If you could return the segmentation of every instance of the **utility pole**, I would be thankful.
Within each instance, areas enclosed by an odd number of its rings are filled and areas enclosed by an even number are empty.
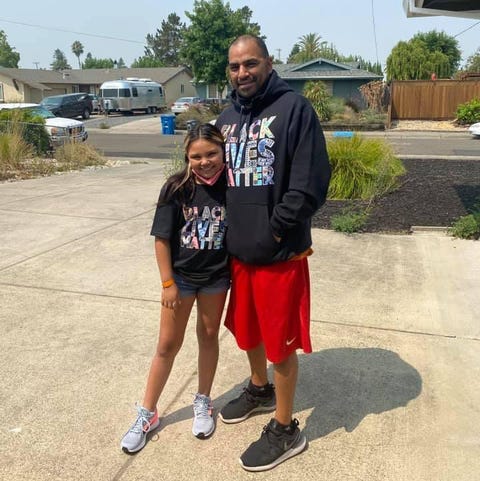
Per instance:
[[[39,67],[39,63],[41,62],[33,62],[36,67],[37,70]]]
[[[281,61],[280,55],[281,51],[281,49],[276,49],[278,53],[277,59],[280,61]]]

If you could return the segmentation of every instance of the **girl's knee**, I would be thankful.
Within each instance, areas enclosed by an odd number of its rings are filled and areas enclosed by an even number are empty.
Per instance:
[[[199,344],[209,345],[216,344],[218,343],[218,339],[219,329],[217,328],[203,328],[197,333],[198,341]]]
[[[170,358],[175,357],[179,350],[180,350],[181,344],[173,342],[159,342],[156,349],[155,356],[161,358]]]

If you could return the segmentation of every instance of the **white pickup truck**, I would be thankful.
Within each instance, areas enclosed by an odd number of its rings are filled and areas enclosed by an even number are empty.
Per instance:
[[[85,127],[85,124],[81,121],[68,118],[57,117],[52,113],[41,105],[33,103],[6,103],[4,104],[0,104],[0,110],[5,109],[28,109],[35,115],[42,117],[45,121],[45,128],[49,135],[52,146],[56,147],[71,141],[84,141],[89,137]]]

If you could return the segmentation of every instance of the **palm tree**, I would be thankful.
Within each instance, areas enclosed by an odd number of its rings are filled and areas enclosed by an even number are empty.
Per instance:
[[[75,56],[77,57],[80,69],[82,68],[80,60],[80,55],[82,55],[84,51],[84,48],[80,41],[76,40],[78,41],[74,41],[71,47],[71,49]]]
[[[299,42],[295,45],[298,45],[299,50],[295,57],[295,63],[302,63],[318,58],[320,55],[321,49],[322,47],[321,36],[315,33],[310,33],[299,37]]]

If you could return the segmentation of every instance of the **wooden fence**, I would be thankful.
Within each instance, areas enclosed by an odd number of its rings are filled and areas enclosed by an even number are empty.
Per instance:
[[[390,88],[389,121],[396,120],[448,120],[455,119],[458,105],[480,97],[480,80],[437,80],[433,81],[393,81]]]

